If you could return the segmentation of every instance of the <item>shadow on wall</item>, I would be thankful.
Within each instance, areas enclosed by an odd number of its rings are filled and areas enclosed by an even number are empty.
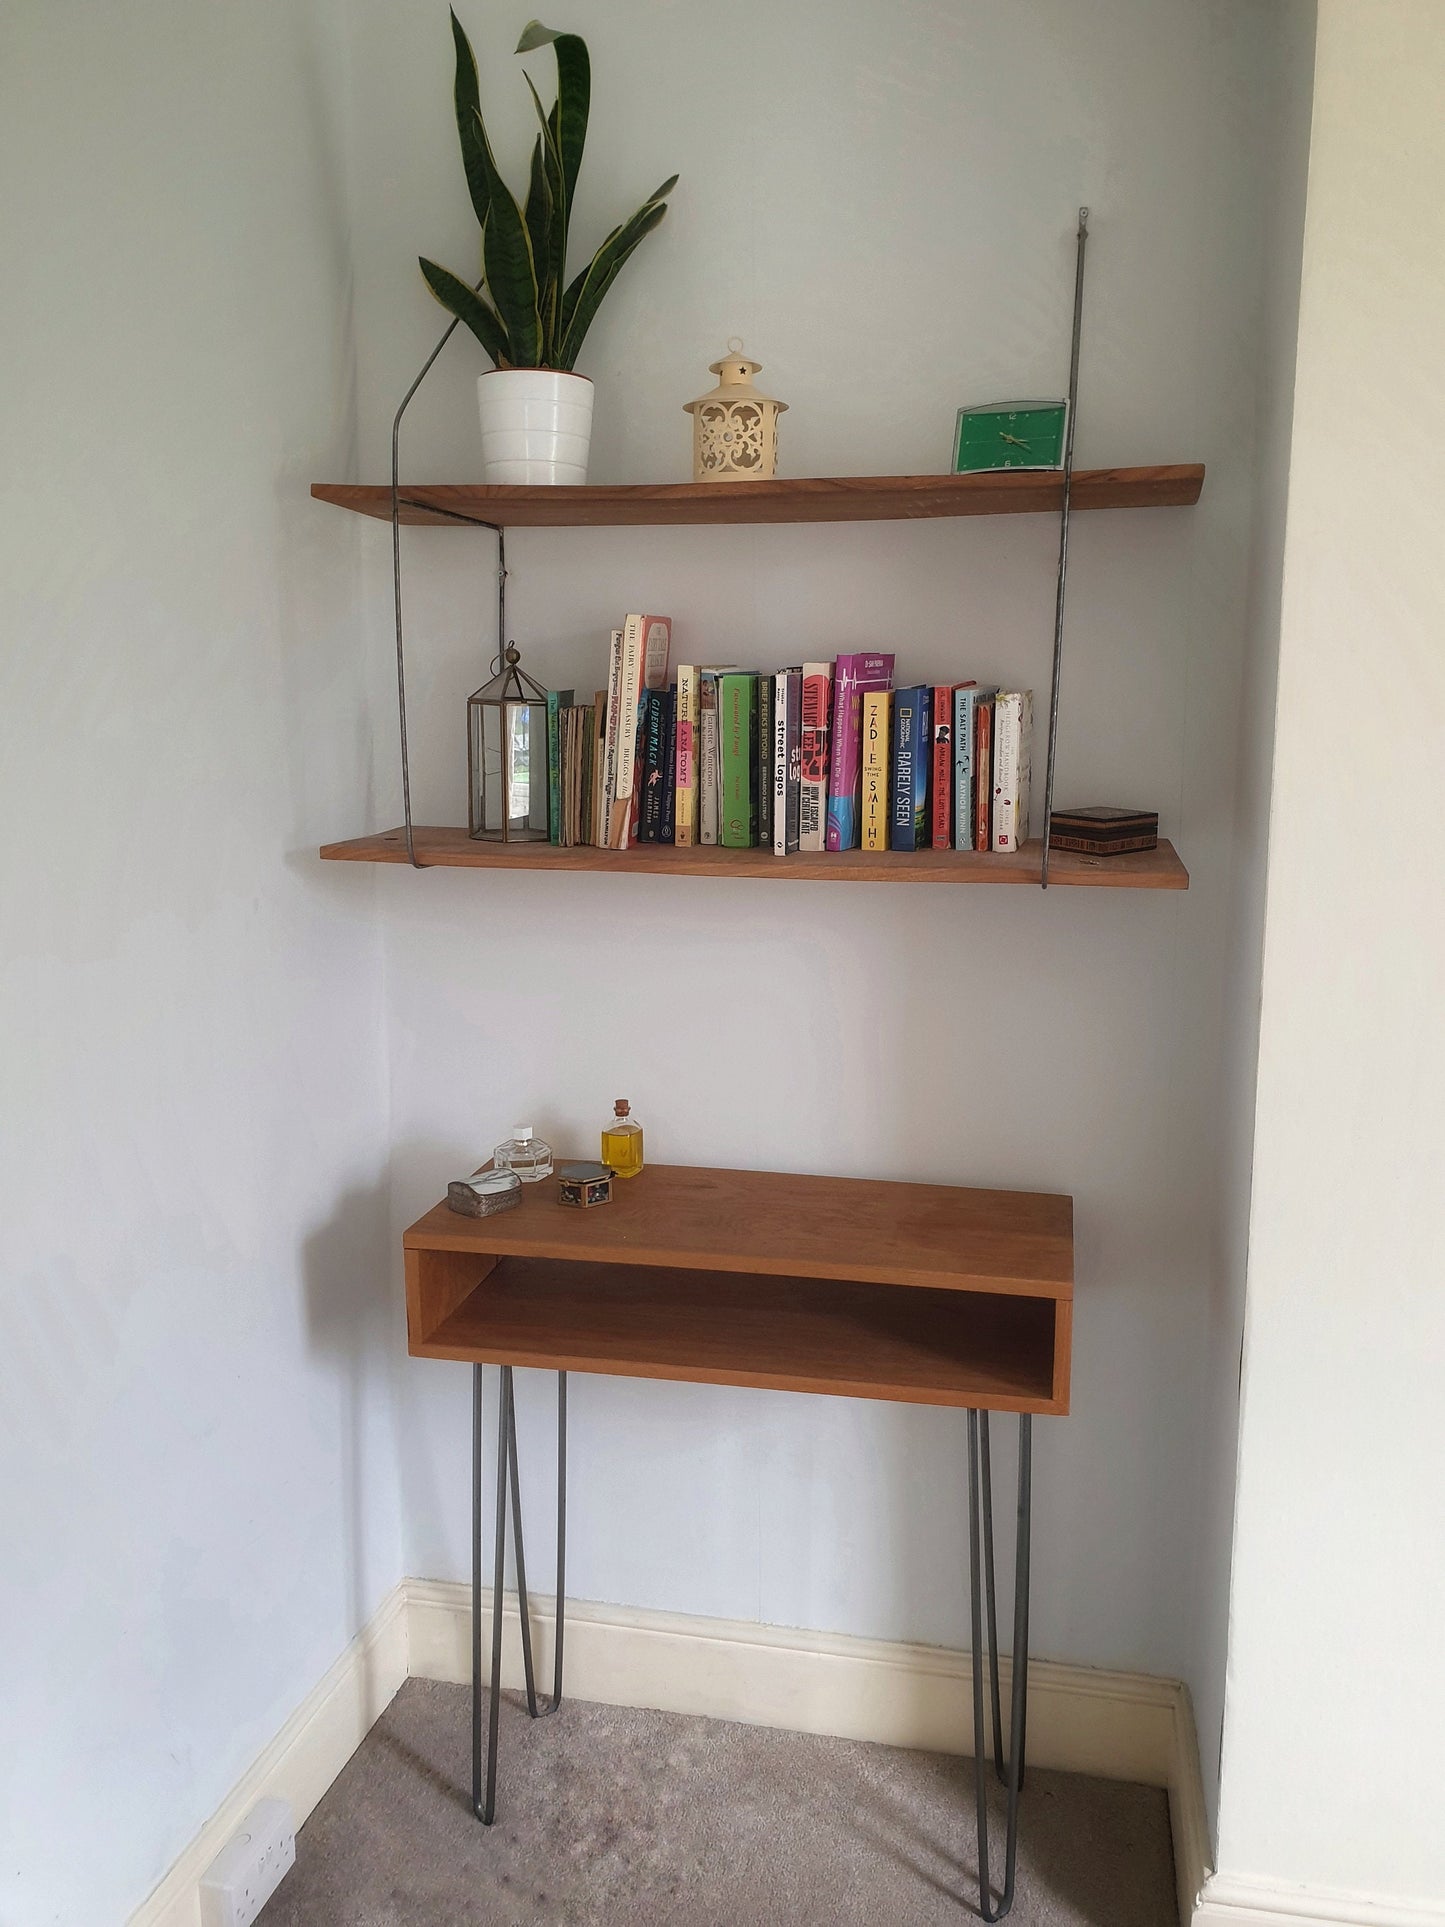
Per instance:
[[[307,1331],[312,1351],[333,1361],[337,1377],[338,1460],[345,1564],[346,1616],[353,1633],[361,1629],[376,1606],[375,1583],[386,1550],[374,1543],[378,1492],[368,1483],[368,1468],[383,1455],[393,1462],[400,1448],[394,1421],[397,1361],[405,1347],[400,1292],[389,1248],[389,1184],[384,1174],[368,1187],[354,1187],[342,1197],[330,1219],[307,1237],[302,1253]],[[382,1408],[389,1414],[391,1437],[368,1435],[366,1414]],[[384,1476],[388,1489],[394,1476],[388,1463]],[[391,1583],[401,1576],[399,1569],[390,1572]],[[375,1684],[368,1676],[365,1683],[369,1694]]]

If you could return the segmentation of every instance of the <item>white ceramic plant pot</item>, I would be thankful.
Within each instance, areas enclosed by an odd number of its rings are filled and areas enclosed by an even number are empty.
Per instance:
[[[492,485],[580,485],[586,482],[593,404],[593,385],[589,379],[569,372],[540,369],[495,370],[478,377],[478,398],[481,427],[484,483]]]

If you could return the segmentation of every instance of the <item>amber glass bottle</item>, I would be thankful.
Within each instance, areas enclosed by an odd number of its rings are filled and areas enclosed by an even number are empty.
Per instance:
[[[614,1116],[604,1127],[601,1134],[601,1159],[621,1178],[632,1178],[643,1170],[643,1131],[641,1126],[630,1114],[630,1103],[626,1100],[615,1100]]]

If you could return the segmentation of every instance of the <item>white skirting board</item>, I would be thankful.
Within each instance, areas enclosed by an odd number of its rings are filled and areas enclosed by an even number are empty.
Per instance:
[[[969,1754],[972,1731],[969,1657],[949,1650],[568,1601],[565,1692],[578,1699],[672,1711],[876,1742]],[[407,1676],[461,1683],[470,1679],[470,1589],[463,1584],[404,1580],[246,1774],[131,1920],[128,1927],[199,1927],[199,1879],[256,1799],[272,1793],[290,1798],[299,1828]],[[1176,1681],[1038,1662],[1030,1666],[1028,1758],[1035,1765],[1145,1783],[1168,1789],[1183,1923],[1187,1924],[1206,1869],[1206,1831],[1193,1722],[1186,1690]],[[551,1598],[531,1596],[539,1686],[549,1685],[554,1618]],[[517,1598],[504,1598],[503,1684],[523,1684]]]
[[[1445,1909],[1437,1903],[1385,1899],[1312,1887],[1290,1886],[1267,1879],[1214,1873],[1207,1879],[1193,1918],[1193,1927],[1445,1927]]]

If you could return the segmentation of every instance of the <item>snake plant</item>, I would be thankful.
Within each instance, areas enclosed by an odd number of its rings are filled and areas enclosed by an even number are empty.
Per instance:
[[[569,283],[566,278],[569,223],[586,136],[590,98],[590,58],[583,38],[530,22],[517,45],[518,55],[552,45],[557,67],[557,99],[546,111],[530,76],[526,76],[541,127],[532,150],[526,203],[519,205],[499,172],[480,110],[478,73],[471,45],[453,10],[451,20],[456,56],[454,99],[465,176],[480,227],[482,276],[475,287],[427,258],[419,259],[422,272],[435,297],[472,331],[497,368],[542,368],[571,371],[602,299],[639,243],[663,218],[676,175],[661,185],[628,220],[610,233],[587,264]]]

